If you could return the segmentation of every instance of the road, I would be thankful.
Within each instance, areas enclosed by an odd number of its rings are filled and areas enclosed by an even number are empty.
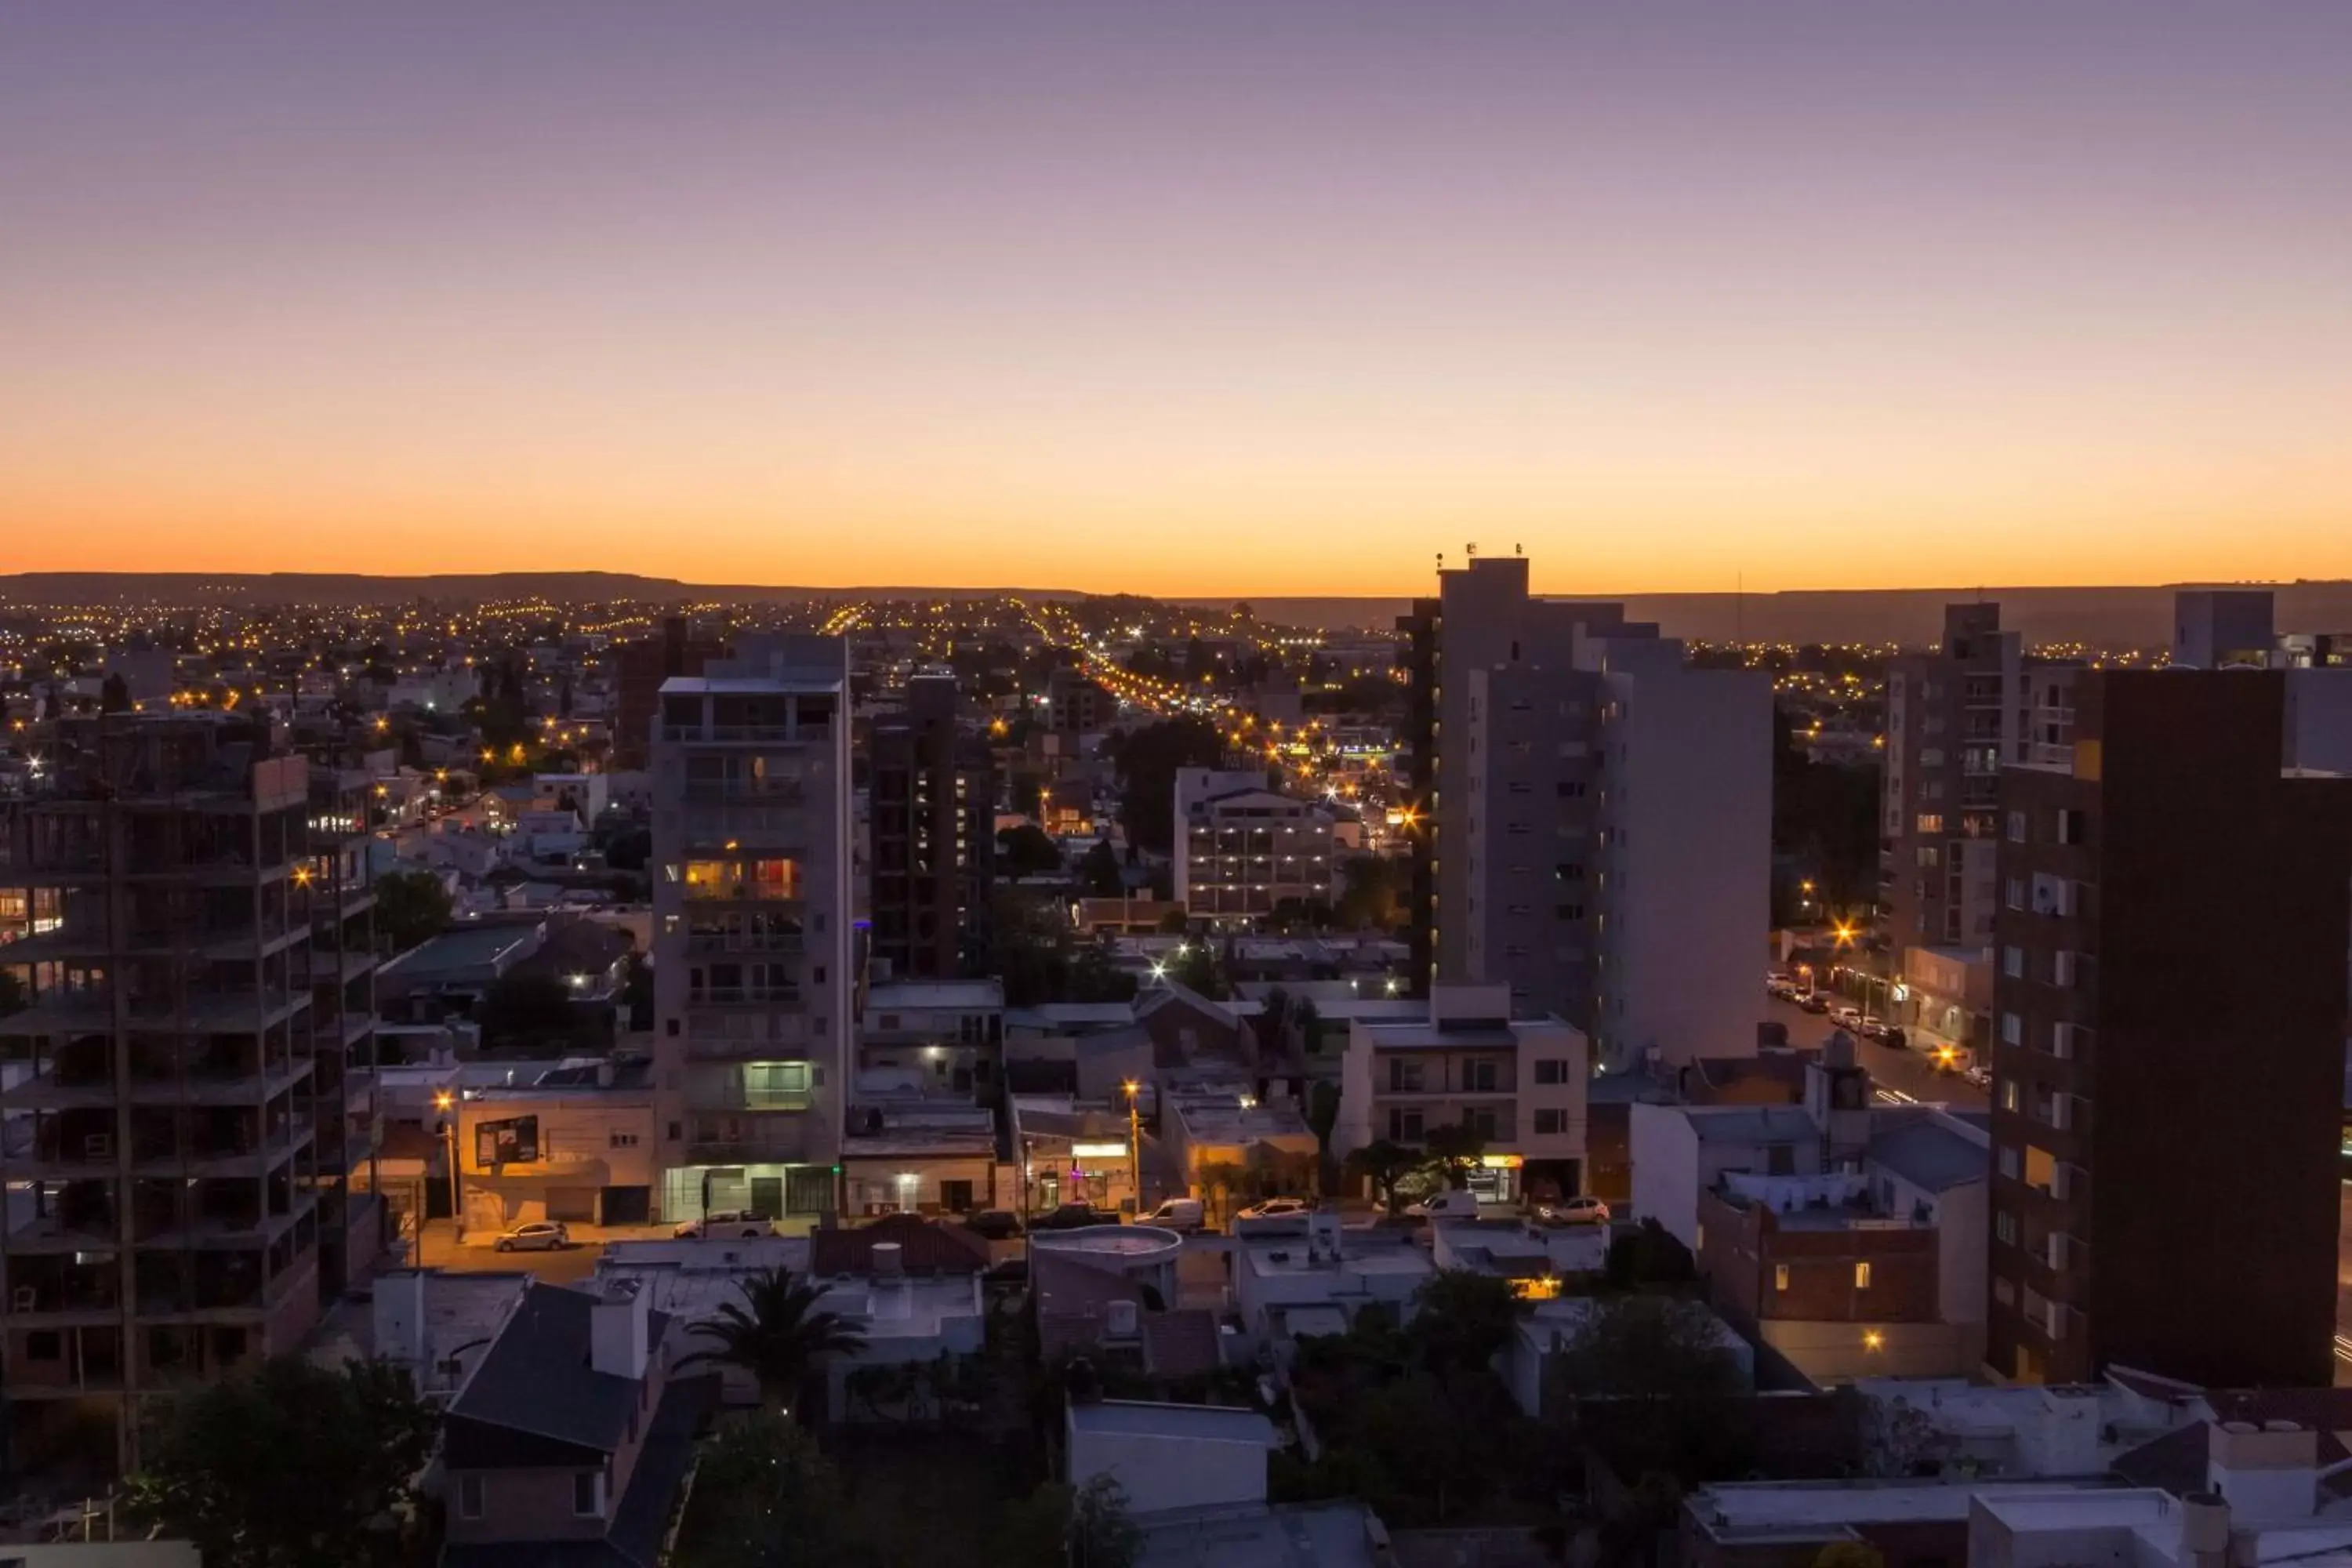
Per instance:
[[[1989,1102],[1987,1094],[1955,1073],[1937,1072],[1926,1052],[1857,1038],[1860,1063],[1869,1068],[1875,1085],[1888,1096],[1949,1104],[1958,1109],[1984,1110]],[[1765,1017],[1786,1024],[1790,1045],[1802,1047],[1817,1047],[1824,1041],[1835,1028],[1825,1016],[1808,1014],[1789,1002],[1765,997]]]

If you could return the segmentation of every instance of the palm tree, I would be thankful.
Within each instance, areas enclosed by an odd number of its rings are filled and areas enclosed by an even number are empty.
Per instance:
[[[819,1309],[824,1289],[806,1279],[795,1279],[788,1268],[778,1266],[749,1275],[739,1287],[743,1301],[725,1303],[701,1331],[717,1343],[681,1360],[680,1369],[706,1362],[730,1364],[750,1372],[758,1382],[763,1404],[790,1406],[812,1370],[832,1355],[855,1352],[865,1345],[866,1332],[835,1312]]]

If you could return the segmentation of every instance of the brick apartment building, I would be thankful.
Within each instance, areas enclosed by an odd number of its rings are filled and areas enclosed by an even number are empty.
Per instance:
[[[2071,766],[2013,766],[2003,775],[1992,1121],[1995,1151],[1988,1359],[1994,1371],[2026,1381],[2084,1382],[2115,1363],[2215,1385],[2325,1385],[2332,1382],[2352,853],[2352,780],[2282,769],[2284,679],[2278,671],[2088,671],[2079,683]]]

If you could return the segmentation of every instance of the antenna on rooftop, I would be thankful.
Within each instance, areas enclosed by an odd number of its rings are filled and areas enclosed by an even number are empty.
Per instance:
[[[1474,542],[1465,543],[1465,557],[1469,559],[1475,559],[1477,552],[1477,545]]]

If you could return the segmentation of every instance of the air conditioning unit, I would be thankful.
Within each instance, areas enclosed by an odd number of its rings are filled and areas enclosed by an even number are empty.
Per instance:
[[[95,1133],[87,1135],[83,1138],[83,1150],[85,1158],[94,1160],[110,1158],[113,1152],[113,1141],[111,1133]]]

